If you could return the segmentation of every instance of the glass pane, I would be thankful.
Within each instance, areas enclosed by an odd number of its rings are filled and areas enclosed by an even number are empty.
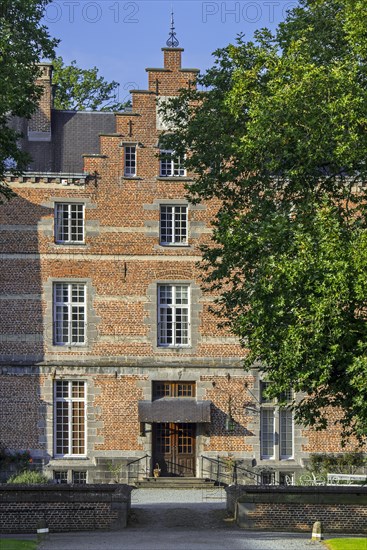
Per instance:
[[[176,243],[185,243],[187,240],[187,206],[181,206],[179,207],[175,207],[175,234],[174,239]]]
[[[164,423],[162,424],[157,424],[156,429],[157,431],[156,436],[156,440],[157,452],[161,454],[169,454],[171,451],[171,437],[169,428],[169,424]]]
[[[54,471],[54,481],[58,484],[67,484],[68,480],[67,475],[67,471]]]
[[[161,237],[161,243],[173,243],[173,218],[172,207],[166,206],[162,206],[161,209],[160,223]]]
[[[261,430],[260,434],[261,452],[261,458],[270,458],[274,456],[274,409],[262,409],[260,418]]]
[[[153,397],[156,398],[166,397],[170,396],[170,392],[171,386],[170,388],[170,383],[160,382],[155,382],[153,385]]]
[[[73,471],[72,474],[72,483],[77,484],[86,484],[87,482],[87,472],[85,471]]]
[[[184,345],[188,344],[188,310],[185,308],[176,308],[176,320],[175,329],[176,343]]]
[[[60,455],[64,454],[68,454],[69,450],[68,431],[69,420],[68,407],[68,402],[62,401],[56,403],[56,454]]]
[[[73,381],[72,384],[72,397],[75,398],[84,398],[84,393],[85,383],[80,381]]]
[[[177,393],[178,397],[190,397],[194,396],[194,383],[179,383],[177,386]]]
[[[62,204],[60,203],[55,205],[55,238],[56,242],[64,243],[73,242],[82,242],[84,239],[84,204]]]
[[[56,397],[59,398],[67,398],[69,395],[69,385],[67,381],[57,381],[56,384]]]
[[[160,343],[165,344],[169,344],[173,343],[173,322],[172,309],[167,307],[167,308],[160,308],[159,327]]]
[[[84,431],[84,402],[73,402],[72,405],[72,454],[84,454],[85,450]]]
[[[136,173],[136,147],[134,146],[126,146],[125,149],[125,163],[124,172],[125,176],[134,176]]]
[[[159,303],[163,305],[164,304],[172,304],[173,302],[173,296],[172,287],[167,285],[161,285],[159,288]]]
[[[293,456],[293,415],[291,410],[283,409],[279,410],[280,434],[280,458],[288,458]]]
[[[161,157],[160,162],[160,174],[162,177],[166,177],[174,175],[173,174],[173,166],[172,155],[172,151],[165,151],[161,150],[160,153]]]
[[[187,305],[188,303],[188,287],[186,286],[177,286],[176,289],[176,304],[183,304]]]

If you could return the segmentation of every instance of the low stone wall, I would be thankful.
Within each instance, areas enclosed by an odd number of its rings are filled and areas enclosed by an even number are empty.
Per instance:
[[[51,532],[94,530],[102,529],[117,530],[125,528],[130,509],[132,487],[118,484],[112,485],[30,485],[2,484],[0,488],[0,533],[34,533],[40,525],[48,527]]]
[[[361,534],[367,532],[367,487],[331,487],[321,486],[315,487],[237,486],[227,487],[227,510],[236,517],[237,524],[241,527],[251,530],[263,530],[297,532],[307,531],[311,532],[314,521],[321,521],[324,531],[330,533],[336,532]]]

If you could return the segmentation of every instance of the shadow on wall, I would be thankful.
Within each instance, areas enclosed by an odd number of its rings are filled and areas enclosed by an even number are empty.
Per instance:
[[[212,404],[211,411],[212,423],[212,427],[215,431],[215,435],[218,435],[228,437],[241,437],[248,436],[246,437],[255,436],[254,432],[249,430],[242,424],[235,419],[226,412],[216,406],[217,405]]]
[[[46,455],[46,414],[47,404],[42,397],[42,388],[45,378],[37,364],[42,363],[45,357],[44,328],[44,306],[42,298],[40,243],[37,229],[41,221],[47,219],[52,227],[53,209],[38,205],[30,200],[35,190],[28,188],[22,190],[24,197],[17,196],[0,206],[0,257],[1,261],[0,282],[0,448],[16,455],[13,461],[0,456],[0,468],[11,474],[14,470],[41,465]],[[25,465],[21,459],[17,465],[16,456],[26,451],[30,456],[32,461]]]

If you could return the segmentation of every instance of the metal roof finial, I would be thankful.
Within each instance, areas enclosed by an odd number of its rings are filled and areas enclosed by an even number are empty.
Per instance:
[[[170,48],[176,48],[179,44],[179,42],[176,36],[174,24],[174,15],[173,10],[172,8],[171,17],[171,28],[169,36],[169,38],[166,43],[166,45]]]

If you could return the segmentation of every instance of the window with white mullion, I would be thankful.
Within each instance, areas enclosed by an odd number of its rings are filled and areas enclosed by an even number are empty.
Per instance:
[[[260,453],[262,459],[269,459],[274,458],[275,444],[275,420],[274,415],[275,411],[274,408],[262,408],[260,415]]]
[[[178,285],[159,285],[158,290],[158,345],[163,346],[185,346],[189,344],[189,287]]]
[[[55,242],[59,244],[78,243],[84,242],[84,205],[77,203],[55,203]]]
[[[279,412],[279,428],[280,450],[280,459],[285,459],[293,457],[293,434],[294,430],[293,413],[291,409],[282,408]]]
[[[163,245],[180,245],[187,244],[187,205],[180,206],[162,205],[160,209],[160,243]]]
[[[62,455],[67,454],[70,447],[69,436],[69,420],[70,416],[69,411],[69,404],[66,402],[57,402],[56,405],[56,455]]]
[[[294,393],[291,387],[282,393],[278,403],[276,399],[266,397],[266,391],[271,383],[267,381],[260,381],[260,398],[261,402],[260,425],[260,454],[262,459],[271,459],[286,460],[292,458],[294,454],[294,418],[291,406],[294,399]]]
[[[174,151],[170,150],[160,150],[160,177],[182,177],[186,175],[186,173],[181,157],[176,157]]]
[[[77,345],[85,344],[86,340],[86,292],[84,283],[54,283],[54,345]]]
[[[85,455],[86,449],[85,433],[86,419],[86,386],[85,382],[75,381],[55,381],[55,456],[66,456]]]
[[[162,305],[160,306],[159,319],[159,343],[162,345],[172,345],[174,342],[174,320],[173,311],[170,307]]]
[[[136,176],[136,147],[135,145],[133,146],[125,146],[124,161],[124,175],[128,177],[131,176]]]

